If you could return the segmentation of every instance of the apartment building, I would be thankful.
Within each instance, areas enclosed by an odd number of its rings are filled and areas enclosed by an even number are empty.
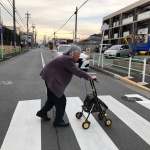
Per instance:
[[[135,34],[133,35],[142,34],[150,34],[150,0],[140,0],[126,7],[111,14],[103,18],[103,24],[107,24],[107,30],[105,30],[104,39],[104,43],[115,44],[123,44],[124,42],[123,37],[124,37],[130,34]]]

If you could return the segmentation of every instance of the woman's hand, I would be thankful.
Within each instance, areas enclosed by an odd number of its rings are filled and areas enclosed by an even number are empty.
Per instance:
[[[96,80],[98,78],[95,76],[91,76],[92,80]]]

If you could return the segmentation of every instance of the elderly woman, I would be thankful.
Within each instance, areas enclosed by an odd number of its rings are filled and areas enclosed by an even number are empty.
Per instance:
[[[65,122],[63,119],[64,114],[65,112],[66,102],[66,98],[64,94],[65,89],[71,80],[73,75],[73,74],[81,78],[83,78],[87,80],[96,79],[96,76],[91,76],[86,73],[78,68],[75,64],[75,62],[79,60],[81,50],[80,47],[73,45],[75,46],[70,46],[70,47],[66,49],[62,56],[57,57],[53,59],[45,66],[40,74],[43,80],[45,80],[45,82],[47,89],[47,100],[45,104],[40,111],[38,111],[36,115],[39,117],[43,118],[44,120],[48,121],[51,119],[47,117],[47,112],[51,110],[54,105],[56,109],[56,114],[55,119],[53,125],[55,127],[64,127],[69,126],[69,123]]]

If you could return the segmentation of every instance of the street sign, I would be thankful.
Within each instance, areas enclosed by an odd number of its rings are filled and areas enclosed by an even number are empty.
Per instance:
[[[3,31],[2,30],[2,24],[0,24],[0,35]]]
[[[101,31],[105,31],[108,27],[108,26],[105,22],[105,24],[101,26]]]

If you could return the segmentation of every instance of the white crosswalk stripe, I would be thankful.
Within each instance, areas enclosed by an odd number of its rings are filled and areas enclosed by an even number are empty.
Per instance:
[[[108,105],[110,110],[119,118],[127,125],[136,133],[146,142],[150,145],[150,132],[147,132],[147,129],[150,129],[150,122],[149,122],[143,118],[127,107],[115,99],[111,96],[97,96]]]
[[[8,130],[2,145],[1,150],[37,150],[41,150],[42,145],[41,140],[41,119],[35,116],[36,112],[40,109],[41,105],[41,100],[31,100],[29,101],[20,101],[17,106],[13,116]],[[66,113],[68,118],[81,150],[90,150],[92,149],[97,150],[101,149],[102,150],[118,150],[117,143],[114,142],[99,124],[93,116],[91,113],[88,120],[91,122],[90,128],[86,130],[82,128],[82,123],[83,118],[78,120],[75,116],[77,112],[81,112],[83,103],[79,97],[67,97]],[[110,111],[114,114],[135,133],[148,144],[150,145],[150,132],[147,130],[150,129],[150,122],[143,118],[132,110],[127,107],[111,96],[109,95],[102,95],[97,97],[99,98],[108,105]],[[142,99],[142,101],[136,101],[145,107],[149,108],[149,100],[142,96],[137,94],[131,96],[138,97]],[[84,113],[85,115],[88,113]],[[132,95],[125,95],[130,96]]]
[[[35,116],[36,112],[40,109],[41,105],[41,100],[32,100],[28,101],[20,101],[17,106],[13,116],[8,130],[2,145],[1,150],[41,150],[41,119]]]
[[[129,97],[134,97],[139,98],[143,101],[135,101],[138,103],[149,109],[150,109],[150,100],[138,94],[128,94],[124,96]]]
[[[99,125],[92,115],[90,115],[89,119],[92,124],[90,128],[88,130],[84,130],[82,127],[82,121],[75,118],[75,114],[78,112],[81,112],[81,107],[83,104],[81,100],[77,97],[69,97],[71,98],[67,98],[67,105],[66,112],[68,117],[77,139],[80,146],[81,150],[89,150],[93,149],[94,150],[98,150],[101,148],[104,150],[116,150],[118,149],[112,141],[104,131]]]

